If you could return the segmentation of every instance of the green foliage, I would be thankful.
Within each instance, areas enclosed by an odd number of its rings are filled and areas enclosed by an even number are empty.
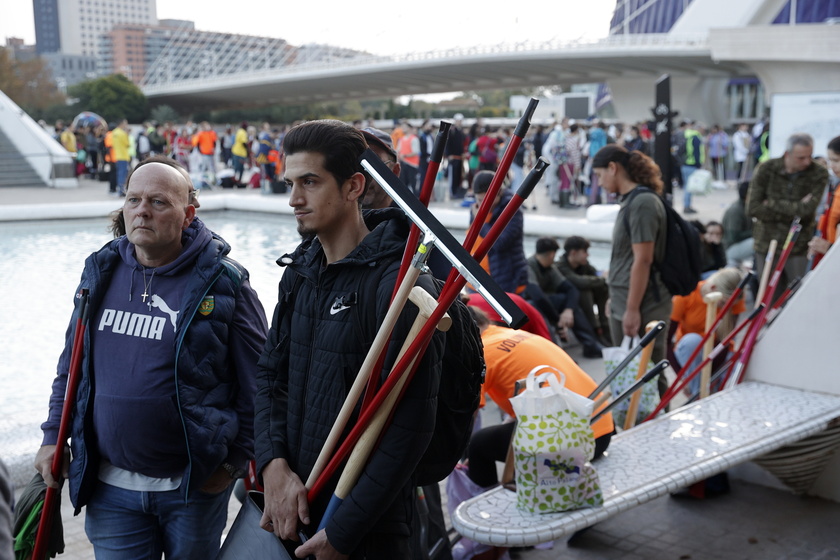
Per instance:
[[[120,74],[114,74],[105,77],[83,82],[68,89],[69,96],[79,99],[74,105],[79,111],[88,110],[101,115],[107,122],[118,121],[125,118],[130,122],[138,123],[146,119],[148,112],[147,100],[141,90],[126,77]]]
[[[181,120],[180,116],[175,109],[168,105],[160,105],[153,108],[150,112],[149,117],[150,119],[159,123],[172,122],[180,122]]]

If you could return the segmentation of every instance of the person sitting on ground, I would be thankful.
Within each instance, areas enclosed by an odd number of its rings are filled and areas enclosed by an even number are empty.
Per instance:
[[[580,294],[580,307],[585,317],[604,345],[608,346],[612,345],[607,310],[607,302],[609,298],[609,289],[606,281],[588,261],[590,242],[581,236],[570,236],[564,243],[564,254],[553,264],[563,276],[577,288]],[[597,306],[598,313],[596,318],[594,310]]]
[[[720,292],[723,297],[721,302],[727,301],[742,280],[744,274],[736,268],[725,268],[714,273],[706,281],[701,281],[693,292],[686,296],[674,296],[668,336],[668,360],[678,368],[682,368],[700,342],[705,331],[706,305],[702,298],[712,292]],[[738,316],[745,311],[745,304],[742,296],[733,306],[718,326],[715,336],[716,343],[726,337],[736,325]],[[727,358],[727,353],[721,353],[713,362],[713,371],[723,366]],[[693,379],[688,388],[689,394],[696,394],[700,386],[700,379],[699,375]],[[694,370],[703,359],[702,352],[699,352],[687,374]]]
[[[711,221],[704,225],[698,221],[691,222],[701,235],[702,278],[706,278],[716,271],[726,266],[726,257],[725,250],[721,243],[724,232],[723,226],[719,222]]]
[[[481,332],[486,365],[486,377],[482,389],[480,407],[485,405],[488,395],[508,417],[502,424],[483,428],[472,435],[467,452],[470,479],[478,485],[486,488],[498,484],[496,461],[505,461],[515,426],[515,415],[509,399],[514,396],[515,381],[524,379],[533,368],[543,365],[550,365],[565,374],[565,386],[573,392],[588,397],[597,387],[597,383],[575,363],[573,359],[560,347],[539,336],[493,324],[482,311],[470,305],[469,309]],[[594,460],[602,456],[608,447],[615,428],[611,413],[607,413],[592,425],[595,442]]]
[[[583,355],[587,358],[602,357],[601,345],[592,327],[580,307],[580,294],[574,284],[567,280],[554,265],[555,256],[559,246],[554,238],[543,237],[536,241],[536,253],[528,258],[528,286],[524,294],[546,317],[550,325],[555,325],[560,331],[561,338],[565,338],[565,329],[572,329],[583,348]]]
[[[749,181],[742,181],[739,185],[738,190],[739,198],[726,209],[722,219],[723,235],[723,243],[726,254],[726,267],[740,267],[744,262],[753,259],[753,239],[752,234],[753,222],[746,214],[746,199],[749,188]]]

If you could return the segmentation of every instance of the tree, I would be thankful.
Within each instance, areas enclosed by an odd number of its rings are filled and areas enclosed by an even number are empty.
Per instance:
[[[41,59],[34,59],[22,62],[12,59],[9,50],[0,47],[0,89],[11,99],[29,114],[39,113],[52,106],[65,103],[65,98],[58,89],[52,79],[50,72]]]
[[[172,122],[180,122],[180,116],[175,109],[168,105],[159,105],[151,110],[150,115],[150,119],[159,123]]]
[[[79,99],[75,105],[80,110],[87,110],[100,114],[107,122],[118,121],[125,118],[134,123],[141,122],[146,118],[148,111],[146,98],[142,91],[126,77],[120,74],[115,74],[105,77],[83,82],[68,89],[69,96]]]

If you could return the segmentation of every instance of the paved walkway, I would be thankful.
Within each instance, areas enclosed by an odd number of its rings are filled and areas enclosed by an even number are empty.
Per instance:
[[[532,560],[564,559],[575,560],[709,560],[840,559],[840,542],[835,533],[840,516],[840,504],[809,497],[798,497],[784,491],[733,481],[732,494],[705,501],[696,501],[667,497],[658,499],[597,525],[579,538],[574,547],[559,541],[549,550],[524,549],[511,551],[511,557]],[[20,188],[0,188],[0,205],[52,205],[70,203],[98,203],[112,201],[114,209],[120,205],[120,199],[108,197],[106,183],[82,179],[78,189]],[[93,558],[92,550],[84,534],[84,513],[74,518],[65,490],[62,511],[67,549],[61,559],[78,560]],[[699,212],[691,218],[703,221],[720,220],[725,209],[737,196],[734,188],[714,191],[707,197],[695,197],[694,206]],[[549,203],[544,188],[538,185],[525,213],[578,221],[585,216],[585,209],[563,210]],[[579,345],[573,343],[565,349],[598,381],[604,376],[602,361],[584,359]],[[272,197],[284,195],[261,195],[257,190],[247,189],[235,194],[244,197]],[[217,189],[202,194],[202,200],[233,192]],[[229,525],[234,520],[239,505],[233,498],[229,510]],[[459,208],[455,202],[432,203],[432,208]],[[681,192],[678,192],[676,208],[681,209]]]

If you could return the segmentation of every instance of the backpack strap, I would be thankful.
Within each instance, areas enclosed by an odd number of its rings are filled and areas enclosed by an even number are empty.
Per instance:
[[[245,276],[245,270],[235,261],[226,256],[222,257],[222,263],[225,267],[227,273],[238,289],[241,285]]]

